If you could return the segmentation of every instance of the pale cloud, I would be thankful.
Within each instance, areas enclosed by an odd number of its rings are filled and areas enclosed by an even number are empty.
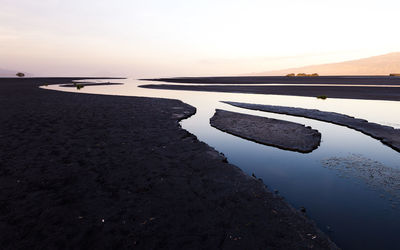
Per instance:
[[[7,29],[7,28],[0,27],[0,43],[5,42],[12,42],[13,40],[17,40],[19,37],[18,33],[11,29]]]

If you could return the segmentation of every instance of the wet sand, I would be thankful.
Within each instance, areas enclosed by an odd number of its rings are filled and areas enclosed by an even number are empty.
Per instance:
[[[362,119],[356,118],[346,115],[333,112],[327,112],[314,109],[309,109],[289,107],[268,105],[253,104],[233,102],[223,102],[231,105],[248,109],[257,110],[275,113],[284,114],[308,118],[327,122],[348,127],[354,129],[381,141],[384,144],[399,152],[400,152],[400,129],[396,129],[392,127],[374,123]]]
[[[318,131],[302,124],[280,120],[244,114],[217,109],[214,115],[210,120],[210,125],[220,130],[249,140],[263,144],[276,147],[282,149],[300,152],[303,153],[308,153],[314,150],[320,145],[321,135]]]
[[[189,116],[196,112],[194,108],[176,100],[149,98],[109,96],[69,93],[38,89],[39,84],[68,83],[73,79],[6,79],[0,80],[0,204],[0,244],[2,249],[220,249],[301,249],[306,248],[321,249],[336,248],[302,213],[293,209],[280,197],[269,192],[262,182],[246,175],[238,168],[228,163],[224,157],[179,126],[178,120]]]
[[[330,98],[366,99],[373,100],[385,100],[400,101],[400,87],[376,87],[368,86],[364,87],[356,86],[290,86],[290,84],[282,86],[244,86],[226,85],[222,86],[206,85],[197,85],[161,84],[148,84],[139,86],[145,88],[178,90],[199,91],[219,92],[240,93],[263,94],[298,96],[314,97],[323,96]]]

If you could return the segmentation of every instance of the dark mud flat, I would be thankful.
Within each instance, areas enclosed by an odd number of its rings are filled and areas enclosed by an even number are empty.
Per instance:
[[[73,83],[63,84],[59,86],[64,87],[74,87],[76,88],[77,86],[84,87],[89,86],[87,87],[94,86],[104,86],[119,85],[123,85],[123,83],[113,82],[96,83],[88,82],[75,82]]]
[[[284,84],[325,84],[366,85],[400,85],[400,77],[386,76],[330,76],[308,77],[297,77],[275,76],[230,76],[232,77],[224,76],[219,77],[185,77],[167,78],[145,79],[142,80],[157,81],[179,83],[209,84],[277,84],[275,83]]]
[[[387,145],[395,150],[400,152],[400,129],[396,129],[392,127],[374,123],[366,121],[368,120],[355,118],[350,116],[333,112],[329,112],[321,111],[313,109],[308,109],[288,107],[281,106],[265,105],[243,103],[233,102],[223,102],[235,106],[249,109],[289,115],[304,117],[327,122],[348,127],[354,129],[381,141],[383,144]]]
[[[217,109],[214,115],[210,120],[211,126],[228,133],[263,144],[294,151],[305,153],[311,152],[319,146],[321,139],[321,135],[318,131],[304,125],[292,122],[244,114]]]
[[[197,91],[220,92],[239,93],[262,94],[284,95],[314,97],[326,95],[329,98],[367,99],[374,100],[387,100],[400,101],[400,87],[379,87],[367,86],[363,87],[357,86],[292,86],[288,85],[278,86],[248,86],[226,85],[222,86],[214,85],[190,85],[168,84],[149,84],[139,86],[145,88],[178,90]]]
[[[238,168],[226,162],[225,158],[179,126],[178,120],[192,115],[196,109],[177,100],[80,94],[51,91],[37,88],[40,84],[69,83],[73,79],[0,79],[0,201],[0,249],[307,249],[332,249],[336,247],[311,221],[288,205],[284,200],[268,191],[262,182],[246,175]]]

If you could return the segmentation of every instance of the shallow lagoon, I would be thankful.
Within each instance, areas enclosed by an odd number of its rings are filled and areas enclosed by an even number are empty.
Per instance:
[[[254,173],[258,178],[262,178],[265,184],[272,190],[276,190],[291,204],[296,208],[305,207],[309,217],[341,247],[347,249],[361,248],[366,249],[400,249],[400,240],[397,236],[400,229],[400,183],[396,182],[400,167],[400,153],[361,133],[348,128],[327,123],[304,118],[243,109],[219,102],[228,101],[310,108],[347,114],[373,122],[400,128],[400,102],[386,101],[335,99],[320,100],[316,98],[304,97],[269,95],[241,94],[161,90],[138,88],[138,85],[152,83],[133,80],[113,80],[113,82],[123,82],[125,85],[95,86],[87,86],[80,90],[52,85],[43,88],[47,89],[87,93],[170,98],[177,99],[196,107],[197,114],[181,122],[182,127],[226,156],[229,162],[234,164],[250,175]],[[209,121],[216,108],[297,122],[318,129],[322,135],[322,141],[320,147],[311,153],[305,154],[283,150],[251,142],[228,134],[211,127]],[[361,172],[360,169],[366,169],[371,171]],[[379,168],[380,172],[370,172]]]

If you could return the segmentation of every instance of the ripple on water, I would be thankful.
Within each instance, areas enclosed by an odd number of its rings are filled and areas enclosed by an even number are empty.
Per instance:
[[[322,160],[323,166],[329,169],[337,171],[342,178],[354,178],[362,181],[373,190],[380,192],[382,197],[387,197],[392,204],[392,208],[396,208],[400,203],[400,170],[385,166],[385,165],[380,162],[370,159],[358,154],[351,154],[350,156],[344,157],[333,157]]]

